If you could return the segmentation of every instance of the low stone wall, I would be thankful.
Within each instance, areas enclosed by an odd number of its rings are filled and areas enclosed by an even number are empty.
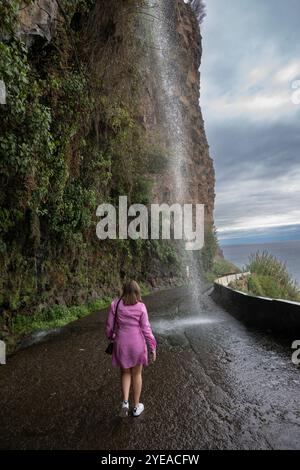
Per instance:
[[[242,277],[250,275],[250,272],[244,272],[246,273],[230,274],[217,279],[215,282],[219,284],[224,286],[228,286],[230,283],[238,280]]]
[[[250,326],[259,328],[267,331],[271,331],[296,339],[300,339],[300,303],[278,299],[274,300],[269,298],[259,297],[252,296],[228,287],[229,283],[249,273],[243,273],[237,275],[227,276],[217,279],[214,284],[214,289],[212,295],[213,299],[235,317]]]

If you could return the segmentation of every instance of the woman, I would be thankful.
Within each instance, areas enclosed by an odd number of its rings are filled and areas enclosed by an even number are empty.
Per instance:
[[[144,410],[144,406],[140,401],[140,397],[142,386],[142,369],[143,365],[148,365],[148,359],[147,342],[150,349],[152,361],[156,361],[156,342],[149,322],[147,310],[145,304],[141,302],[141,293],[139,285],[135,281],[131,281],[124,284],[122,297],[113,301],[110,308],[106,325],[106,335],[109,340],[113,341],[113,346],[112,365],[121,368],[121,380],[123,399],[121,410],[121,416],[128,417],[129,407],[129,396],[131,381],[133,386],[133,397],[134,401],[133,416],[139,416]]]

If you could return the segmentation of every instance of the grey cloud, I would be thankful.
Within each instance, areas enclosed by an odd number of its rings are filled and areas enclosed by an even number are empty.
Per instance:
[[[246,215],[254,218],[258,216],[281,215],[299,209],[298,204],[299,191],[278,191],[278,184],[283,175],[300,171],[299,148],[300,150],[299,113],[291,116],[288,122],[284,116],[275,122],[249,120],[246,113],[239,119],[221,120],[222,116],[213,116],[208,110],[209,100],[230,93],[238,95],[243,83],[249,96],[258,91],[261,84],[249,85],[247,91],[247,79],[253,68],[272,59],[264,53],[269,47],[272,52],[272,58],[278,66],[284,68],[289,60],[299,61],[300,4],[298,0],[281,1],[277,0],[227,0],[208,0],[207,5],[207,17],[204,22],[203,37],[204,53],[201,71],[202,75],[201,101],[211,154],[215,162],[217,181],[216,190],[217,194],[216,217],[217,226],[228,226]]]

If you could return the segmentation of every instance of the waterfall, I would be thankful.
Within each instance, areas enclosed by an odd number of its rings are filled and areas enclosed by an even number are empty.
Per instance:
[[[159,78],[161,107],[166,120],[166,128],[168,135],[171,164],[169,170],[173,173],[174,187],[172,197],[172,202],[187,202],[187,194],[185,181],[182,175],[181,167],[182,163],[186,161],[186,134],[182,117],[182,113],[179,105],[178,100],[174,99],[179,82],[178,72],[174,66],[176,59],[176,50],[178,46],[176,43],[175,26],[176,22],[174,4],[174,0],[165,0],[164,2],[152,0],[146,0],[145,4],[148,14],[147,20],[151,51],[150,56],[152,60],[150,66],[152,70]]]
[[[149,73],[155,74],[156,79],[159,83],[159,94],[161,110],[165,120],[165,131],[167,135],[168,145],[170,154],[168,172],[173,181],[173,187],[169,203],[178,203],[182,204],[191,202],[187,185],[188,177],[187,163],[188,159],[188,132],[183,117],[184,110],[180,101],[180,55],[182,51],[178,42],[178,34],[176,30],[177,19],[176,4],[175,0],[145,0],[141,16],[143,40],[146,46],[146,65]],[[192,288],[195,293],[199,291],[201,280],[196,252],[186,251],[183,256],[185,263],[184,268]]]

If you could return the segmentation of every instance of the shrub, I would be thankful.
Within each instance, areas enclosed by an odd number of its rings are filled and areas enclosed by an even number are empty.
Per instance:
[[[273,256],[266,252],[257,252],[257,253],[250,255],[248,264],[246,270],[259,277],[264,293],[265,291],[272,292],[275,294],[270,297],[279,297],[296,301],[300,299],[300,293],[299,288],[293,279],[287,269],[286,264],[280,261]],[[276,290],[274,289],[276,284]],[[275,284],[271,281],[272,279]]]
[[[230,287],[252,294],[252,295],[296,301],[300,301],[300,293],[299,288],[296,283],[291,277],[287,269],[285,264],[266,252],[259,252],[250,255],[246,270],[252,274],[235,282],[230,284]]]
[[[212,272],[214,263],[218,252],[218,248],[219,248],[216,230],[214,226],[208,225],[205,228],[205,244],[201,252],[201,263],[203,272]]]

